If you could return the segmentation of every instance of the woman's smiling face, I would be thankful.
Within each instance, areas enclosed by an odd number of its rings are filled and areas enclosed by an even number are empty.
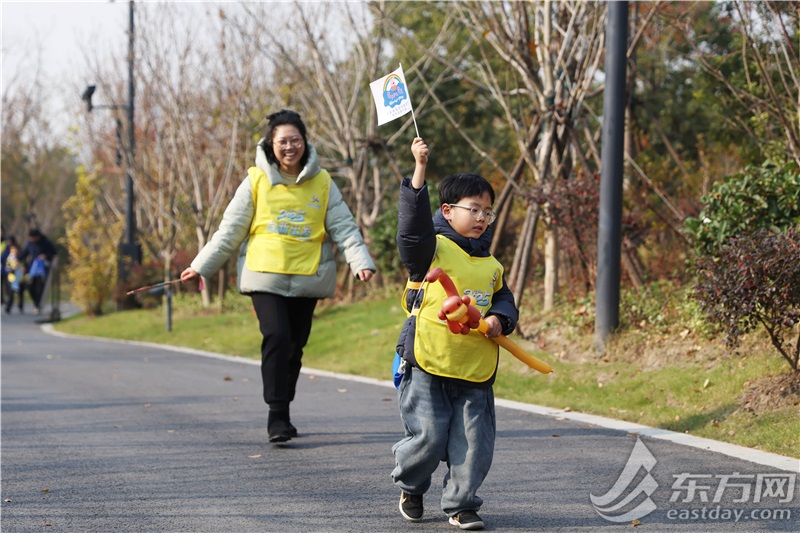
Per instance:
[[[301,133],[296,126],[288,124],[276,126],[273,135],[272,144],[273,152],[280,166],[281,170],[293,175],[297,175],[302,170],[300,162],[305,152],[305,143]]]

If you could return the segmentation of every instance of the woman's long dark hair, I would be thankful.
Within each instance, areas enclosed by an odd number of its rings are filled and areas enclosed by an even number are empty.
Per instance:
[[[306,128],[299,114],[293,111],[285,109],[267,116],[268,124],[262,147],[270,164],[280,166],[273,150],[273,139],[275,128],[281,125],[293,125],[298,129],[303,139],[304,145],[304,153],[300,161],[301,168],[304,168],[309,158],[309,152],[307,139]]]

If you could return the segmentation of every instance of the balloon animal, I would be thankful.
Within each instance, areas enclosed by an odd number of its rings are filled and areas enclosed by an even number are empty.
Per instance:
[[[456,334],[468,334],[473,328],[484,334],[488,329],[488,325],[475,305],[475,299],[470,296],[460,296],[451,278],[441,269],[441,268],[437,267],[427,272],[426,281],[431,282],[440,281],[447,295],[438,314],[439,320],[445,320],[450,331]],[[542,373],[547,374],[553,372],[552,368],[547,364],[529,354],[503,334],[491,339],[528,366]]]

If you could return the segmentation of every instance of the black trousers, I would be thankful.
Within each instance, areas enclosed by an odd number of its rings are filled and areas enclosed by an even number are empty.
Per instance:
[[[261,346],[262,358],[261,369],[264,401],[268,404],[286,405],[294,399],[299,375],[302,364],[301,360],[303,351],[310,334],[314,309],[319,299],[313,298],[300,298],[286,297],[268,293],[255,293],[251,295],[254,308],[259,321],[260,331],[263,337]]]
[[[18,309],[22,312],[24,308],[24,298],[25,286],[21,281],[19,291],[15,291],[10,288],[10,282],[9,284],[5,302],[5,308],[6,312],[10,312],[15,300],[15,295],[18,299]]]
[[[40,307],[46,281],[45,277],[35,276],[37,277],[31,277],[30,281],[28,285],[28,289],[32,299],[34,307],[38,308]]]

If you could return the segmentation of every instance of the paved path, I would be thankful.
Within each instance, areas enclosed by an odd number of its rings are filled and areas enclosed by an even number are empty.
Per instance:
[[[427,498],[424,523],[404,523],[397,510],[398,493],[389,476],[393,463],[391,445],[402,436],[394,389],[378,383],[350,381],[308,371],[302,375],[292,417],[302,436],[281,447],[266,443],[266,410],[262,402],[258,367],[249,361],[208,357],[145,346],[47,335],[31,316],[4,315],[2,325],[2,531],[194,532],[391,531],[435,532],[454,531],[438,508],[443,467],[438,470]],[[489,530],[526,531],[593,531],[630,529],[630,519],[618,525],[597,515],[589,495],[602,496],[614,486],[638,440],[636,435],[583,422],[498,406],[498,430],[494,466],[479,494],[486,500],[481,512]],[[640,531],[800,531],[800,483],[797,474],[644,435],[635,458],[645,460],[651,453],[650,478],[642,468],[622,496],[643,480],[656,486],[635,498],[629,509],[649,498],[657,509],[640,518]],[[695,484],[708,486],[709,503],[701,503],[701,491],[690,502],[670,502],[675,474],[705,475]],[[712,500],[724,478],[733,475],[718,504]],[[788,497],[774,487],[795,483]],[[773,494],[764,491],[764,483],[772,483]],[[681,501],[690,492],[679,491]],[[757,489],[762,501],[753,501]]]

